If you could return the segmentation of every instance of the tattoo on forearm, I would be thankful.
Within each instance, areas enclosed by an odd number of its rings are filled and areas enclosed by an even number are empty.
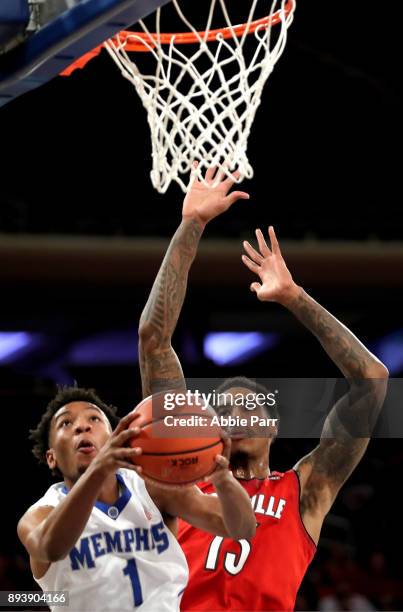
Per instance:
[[[168,388],[176,388],[184,386],[184,380],[182,370],[178,359],[171,346],[171,339],[176,326],[186,293],[188,273],[197,251],[197,247],[203,230],[199,223],[193,218],[182,222],[171,242],[156,278],[140,320],[140,366],[143,385],[143,394],[148,394]]]
[[[384,400],[387,388],[387,378],[374,379],[349,380],[350,390],[336,402],[326,418],[321,435],[320,445],[304,460],[311,463],[314,474],[313,482],[317,485],[309,488],[310,494],[315,495],[315,489],[323,487],[323,479],[329,485],[333,485],[333,490],[336,492],[349,476],[361,459],[367,447],[376,425]],[[304,502],[308,504],[308,497]]]
[[[374,357],[356,337],[340,322],[301,289],[298,295],[289,307],[294,314],[318,339],[330,357],[342,371],[345,376],[355,378],[365,377],[369,367],[377,361]]]
[[[341,323],[302,290],[288,307],[295,315],[318,339],[329,356],[340,369],[348,380],[349,390],[342,398],[335,402],[325,421],[319,446],[302,461],[310,464],[313,471],[312,482],[317,484],[306,488],[306,493],[301,501],[301,511],[308,510],[316,505],[318,493],[323,486],[323,478],[328,484],[333,483],[335,492],[342,485],[362,458],[374,429],[383,404],[387,388],[387,371],[371,352]]]
[[[196,253],[197,247],[202,231],[201,227],[194,219],[182,223],[173,238],[167,252],[151,291],[149,298],[142,315],[140,323],[150,322],[152,330],[158,343],[169,341],[175,328],[185,296],[188,271]]]

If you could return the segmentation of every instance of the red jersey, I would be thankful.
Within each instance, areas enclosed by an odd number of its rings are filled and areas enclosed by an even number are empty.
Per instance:
[[[242,611],[293,611],[297,593],[308,566],[316,551],[316,546],[303,525],[299,508],[299,477],[293,469],[285,473],[273,472],[266,479],[238,480],[251,498],[257,522],[256,534],[251,541],[243,540],[237,541],[213,535],[193,527],[180,520],[178,539],[185,553],[189,567],[189,583],[182,598],[181,609],[185,611],[217,611],[221,610]],[[212,483],[201,483],[199,488],[205,493],[215,493]]]

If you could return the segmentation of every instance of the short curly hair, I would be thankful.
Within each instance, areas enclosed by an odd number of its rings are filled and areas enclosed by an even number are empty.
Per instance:
[[[106,404],[100,399],[95,390],[82,388],[75,386],[60,387],[56,395],[48,404],[45,411],[42,416],[40,421],[35,429],[30,430],[29,439],[33,441],[34,445],[32,451],[39,463],[46,464],[46,452],[49,448],[49,437],[52,418],[57,411],[66,404],[79,401],[86,402],[96,405],[100,409],[101,409],[108,419],[112,427],[115,427],[119,420],[117,413],[117,409],[115,406]]]

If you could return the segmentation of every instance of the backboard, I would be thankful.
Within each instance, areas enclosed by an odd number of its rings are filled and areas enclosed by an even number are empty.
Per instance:
[[[33,33],[29,34],[23,41],[0,56],[0,106],[52,79],[79,57],[123,29],[127,28],[169,1],[170,0],[77,0],[70,2],[71,8],[67,8]],[[2,27],[2,13],[0,10],[0,30]],[[6,16],[3,16],[6,25]]]

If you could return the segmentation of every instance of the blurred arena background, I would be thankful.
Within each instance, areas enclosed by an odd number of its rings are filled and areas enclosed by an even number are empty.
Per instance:
[[[333,0],[299,3],[286,50],[269,81],[253,127],[249,150],[256,177],[242,185],[251,195],[251,202],[240,202],[208,227],[190,278],[187,298],[174,343],[188,377],[247,375],[251,377],[331,377],[339,374],[319,345],[288,313],[276,305],[260,305],[248,289],[251,277],[240,262],[242,239],[253,237],[254,228],[275,225],[290,270],[300,284],[347,325],[386,363],[393,377],[403,373],[403,252],[401,214],[401,73],[398,51],[399,23],[392,6],[380,10],[377,2],[341,4]],[[149,177],[151,148],[145,113],[135,93],[105,53],[69,78],[60,77],[0,109],[1,169],[0,212],[0,394],[2,409],[3,534],[0,540],[0,589],[33,589],[25,551],[17,542],[15,527],[19,517],[51,480],[30,454],[27,430],[36,424],[57,383],[95,387],[107,402],[118,405],[122,416],[141,399],[137,357],[137,322],[168,242],[179,222],[183,195],[175,185],[163,196],[153,191]],[[399,498],[403,457],[401,440],[373,440],[362,462],[346,485],[325,524],[319,550],[302,585],[297,610],[403,610],[402,528]],[[316,442],[279,440],[272,452],[272,468],[285,471]]]

